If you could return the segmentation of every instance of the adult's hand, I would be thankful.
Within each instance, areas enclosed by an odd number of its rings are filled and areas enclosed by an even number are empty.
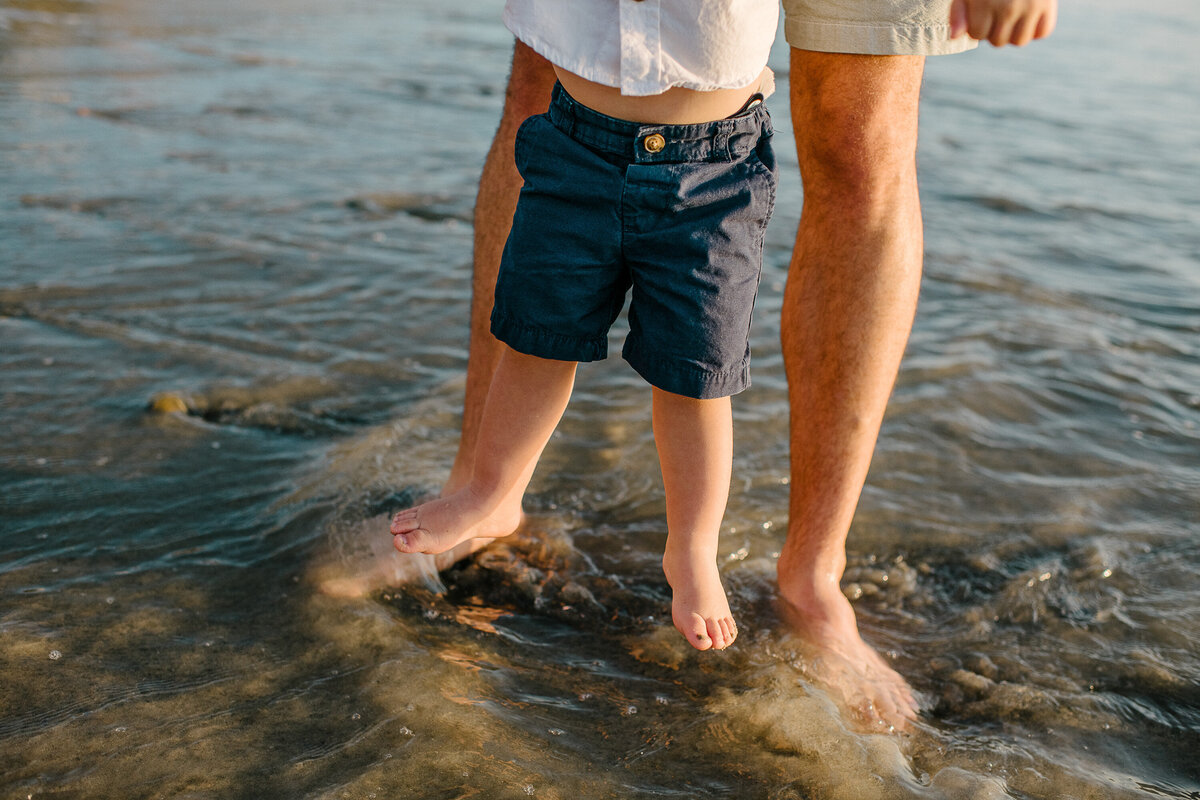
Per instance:
[[[1055,27],[1057,16],[1057,0],[953,0],[950,11],[951,38],[956,38],[965,34],[976,40],[986,40],[997,47],[1009,44],[1021,47],[1033,40],[1049,36]]]

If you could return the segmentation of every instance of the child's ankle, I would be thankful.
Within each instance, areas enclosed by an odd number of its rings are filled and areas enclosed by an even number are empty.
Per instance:
[[[717,556],[717,547],[715,543],[710,544],[693,540],[687,540],[680,542],[673,542],[670,536],[664,549],[663,559],[664,563],[669,561],[678,564],[685,564],[696,565],[716,562]]]
[[[476,476],[455,493],[460,496],[462,501],[477,509],[490,514],[502,508],[512,493],[512,487],[499,486],[495,481],[482,480]]]

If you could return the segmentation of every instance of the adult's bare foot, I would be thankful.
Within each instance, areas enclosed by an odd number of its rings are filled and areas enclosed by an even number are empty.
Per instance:
[[[783,618],[803,640],[808,657],[807,670],[811,678],[829,692],[834,700],[870,731],[887,732],[906,729],[917,716],[918,706],[910,686],[860,635],[852,605],[836,586],[823,592],[810,586],[801,586],[799,580],[788,584],[781,575],[780,608]]]

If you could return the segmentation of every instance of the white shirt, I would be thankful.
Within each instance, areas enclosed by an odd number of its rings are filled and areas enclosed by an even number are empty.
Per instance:
[[[517,38],[559,67],[602,85],[617,87],[626,95],[655,95],[677,86],[704,91],[748,86],[763,73],[776,33],[779,15],[779,0],[506,0],[504,22]]]

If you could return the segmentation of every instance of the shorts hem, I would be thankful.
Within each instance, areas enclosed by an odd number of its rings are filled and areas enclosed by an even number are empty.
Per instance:
[[[868,55],[920,55],[925,56],[953,54],[975,48],[978,43],[966,35],[951,39],[949,25],[905,26],[818,22],[809,20],[789,18],[785,22],[785,37],[790,47],[811,51]]]
[[[523,323],[504,314],[493,312],[490,327],[492,335],[510,348],[520,353],[550,360],[584,362],[603,360],[607,357],[607,337],[588,339],[569,336]]]
[[[740,393],[750,386],[749,359],[728,371],[718,372],[705,369],[686,362],[639,355],[637,350],[626,347],[621,355],[638,374],[655,388],[695,399],[712,399],[731,396]]]

